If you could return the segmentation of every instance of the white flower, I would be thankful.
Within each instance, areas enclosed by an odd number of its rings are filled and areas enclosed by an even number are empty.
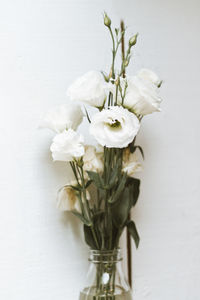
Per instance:
[[[133,177],[135,177],[134,176],[136,172],[140,172],[142,169],[142,167],[136,156],[135,152],[133,153],[131,153],[129,148],[128,148],[124,150],[123,157],[122,171],[128,174],[128,176]]]
[[[90,127],[90,132],[95,138],[101,146],[105,146],[109,148],[123,148],[127,146],[131,143],[138,132],[140,125],[138,118],[134,114],[130,112],[125,108],[116,106],[113,106],[108,109],[105,109],[97,113],[92,117]]]
[[[138,77],[142,79],[146,80],[156,85],[157,86],[159,85],[161,81],[157,75],[157,74],[152,71],[148,69],[147,69],[144,68],[140,70],[137,74]]]
[[[81,209],[77,192],[76,190],[71,187],[73,186],[77,186],[77,182],[74,180],[73,180],[65,186],[61,188],[58,192],[57,197],[57,208],[61,210],[62,211],[70,211],[75,210],[81,213]],[[90,195],[88,191],[86,191],[86,197],[89,202],[90,199]],[[84,201],[83,196],[81,201],[83,202],[84,205]]]
[[[53,142],[50,148],[51,152],[52,152],[52,156],[55,161],[71,161],[75,159],[75,158],[79,158],[83,156],[84,154],[84,140],[83,136],[71,129],[63,131],[63,132],[58,134],[54,137]]]
[[[69,96],[72,101],[81,101],[92,106],[97,107],[102,107],[104,103],[106,96],[105,90],[104,87],[104,81],[102,76],[100,72],[95,71],[91,71],[80,77],[69,87],[67,91],[67,95]]]
[[[132,111],[138,115],[145,115],[158,111],[160,111],[160,107],[161,99],[158,94],[158,89],[156,85],[149,81],[141,79],[141,78],[135,76],[133,77],[128,77],[127,80],[128,86],[126,90],[126,95],[124,99],[123,106],[127,108]],[[118,101],[122,104],[122,100],[120,97]]]
[[[44,118],[40,125],[41,128],[48,128],[58,133],[63,131],[66,129],[70,129],[76,130],[82,121],[83,117],[83,113],[80,107],[80,105],[72,103],[68,103],[57,107],[53,109],[52,109],[48,112],[47,113]]]
[[[98,152],[95,147],[91,145],[87,145],[86,147],[85,145],[85,153],[83,157],[83,163],[84,161],[83,169],[86,171],[93,171],[99,173],[103,171],[103,152]]]

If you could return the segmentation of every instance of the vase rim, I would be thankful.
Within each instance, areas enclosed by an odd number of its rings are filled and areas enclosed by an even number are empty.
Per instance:
[[[90,249],[89,254],[89,261],[91,261],[95,263],[104,262],[102,263],[111,262],[118,262],[122,260],[122,252],[120,248],[116,248],[118,249],[108,250],[98,250]]]
[[[102,253],[110,255],[109,254],[117,253],[121,253],[121,248],[117,248],[110,250],[103,250],[105,249],[101,250],[95,249],[90,248],[89,251],[90,253],[99,254],[100,255]]]

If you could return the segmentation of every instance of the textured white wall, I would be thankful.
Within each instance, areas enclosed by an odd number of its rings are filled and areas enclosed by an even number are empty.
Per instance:
[[[67,215],[61,215],[55,208],[55,199],[56,191],[66,180],[68,172],[66,166],[52,163],[48,150],[52,136],[50,132],[37,130],[40,115],[50,107],[66,101],[65,95],[66,87],[74,78],[90,69],[104,69],[110,61],[110,42],[107,31],[102,24],[102,13],[105,9],[117,24],[122,16],[125,19],[131,33],[140,32],[140,37],[134,57],[135,63],[131,65],[130,72],[145,66],[154,69],[164,80],[162,91],[164,100],[162,113],[146,117],[138,139],[145,150],[146,156],[142,178],[141,195],[134,214],[141,237],[141,243],[138,251],[133,250],[133,269],[135,300],[188,300],[199,300],[200,288],[200,241],[199,158],[200,148],[198,126],[200,103],[200,62],[199,17],[200,5],[198,0],[179,0],[173,1],[109,0],[8,0],[0,2],[0,97],[1,101],[0,120],[1,147],[0,184],[0,300],[34,300],[77,299],[79,284],[85,276],[87,265],[87,248],[84,244],[79,226],[75,219]]]

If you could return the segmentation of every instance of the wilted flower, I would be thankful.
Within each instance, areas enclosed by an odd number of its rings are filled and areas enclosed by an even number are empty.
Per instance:
[[[84,139],[82,135],[78,133],[71,129],[67,130],[66,132],[66,130],[61,133],[58,134],[54,137],[53,142],[50,148],[51,152],[52,152],[52,156],[55,161],[72,161],[75,159],[82,157],[84,154],[84,147],[83,142],[84,144]]]
[[[68,184],[64,186],[58,191],[57,198],[57,208],[63,211],[70,211],[75,210],[81,213],[81,209],[79,200],[78,195],[78,191],[76,191],[72,186],[77,187],[77,181],[75,180],[71,180]],[[88,191],[86,191],[86,196],[88,202],[90,199],[90,195]],[[85,201],[83,197],[81,197],[81,202],[82,200],[83,206]]]
[[[79,104],[70,103],[66,103],[68,104],[61,105],[52,109],[45,115],[43,120],[40,125],[41,128],[48,128],[58,133],[63,131],[66,129],[71,129],[76,130],[82,121],[83,117],[83,113],[81,109]]]
[[[80,209],[79,200],[77,195],[77,191],[70,186],[72,185],[76,185],[76,183],[75,182],[71,182],[70,184],[63,187],[58,191],[57,198],[57,207],[62,211],[69,211],[76,210],[80,213]]]
[[[108,109],[105,109],[99,112],[92,117],[90,127],[90,132],[95,138],[101,146],[105,146],[109,148],[123,148],[127,146],[131,143],[138,132],[140,125],[138,118],[134,114],[130,112],[125,108],[116,106],[113,106]]]
[[[76,187],[77,186],[77,182],[74,180],[72,180],[72,181],[63,187],[58,191],[57,198],[57,207],[62,211],[70,211],[75,210],[81,213],[81,209],[78,196],[78,193],[72,186]],[[86,193],[87,200],[90,200],[90,195],[88,191]],[[83,198],[82,200],[80,200],[83,201],[84,204]]]

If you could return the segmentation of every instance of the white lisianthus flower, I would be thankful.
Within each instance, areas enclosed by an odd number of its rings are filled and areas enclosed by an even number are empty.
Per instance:
[[[133,177],[135,177],[134,176],[136,172],[140,172],[142,170],[142,166],[140,162],[139,162],[137,157],[135,153],[131,153],[129,148],[128,148],[124,150],[123,156],[122,171],[126,173],[127,173],[128,176]]]
[[[137,117],[126,109],[122,107],[113,106],[108,109],[105,109],[97,113],[92,117],[90,127],[89,129],[91,134],[92,134],[101,146],[105,146],[109,148],[123,148],[133,141],[134,138],[137,134],[140,127],[140,123]]]
[[[77,191],[71,187],[73,186],[77,186],[77,182],[74,180],[73,179],[70,183],[63,187],[58,191],[57,198],[57,208],[62,211],[70,211],[75,210],[81,213],[81,209],[77,193]],[[90,195],[88,191],[86,191],[86,195],[88,202],[90,199]],[[84,202],[82,199],[83,203],[85,203]],[[83,197],[81,198],[83,199]]]
[[[103,152],[98,152],[96,148],[95,147],[91,145],[87,145],[86,147],[85,145],[85,153],[83,157],[83,161],[84,163],[83,167],[84,171],[93,171],[99,173],[101,173],[103,170]]]
[[[150,70],[145,68],[144,68],[140,70],[137,74],[138,77],[142,79],[146,80],[156,85],[156,86],[160,86],[159,85],[161,81],[157,74]]]
[[[78,133],[71,129],[63,131],[63,132],[58,134],[54,137],[53,142],[50,148],[52,155],[54,161],[64,161],[68,162],[81,157],[84,155],[84,147],[83,142],[84,144],[84,139],[82,135]]]
[[[106,97],[105,89],[104,86],[104,82],[102,74],[96,71],[91,71],[80,77],[68,88],[67,93],[67,94],[72,101],[80,101],[95,107],[102,107],[105,101]]]
[[[79,126],[83,119],[83,113],[79,104],[69,103],[67,104],[61,105],[53,109],[52,109],[45,115],[43,120],[40,125],[40,128],[48,128],[58,133],[62,132],[66,129],[70,129],[76,130],[78,126]]]
[[[160,111],[160,104],[162,100],[161,99],[158,94],[158,89],[156,85],[149,81],[141,79],[141,78],[134,76],[135,77],[131,77],[127,78],[127,80],[128,86],[126,90],[126,94],[124,99],[123,106],[127,108],[133,112],[138,115],[145,115],[150,114],[157,111]],[[118,100],[122,105],[122,100],[120,96]]]

